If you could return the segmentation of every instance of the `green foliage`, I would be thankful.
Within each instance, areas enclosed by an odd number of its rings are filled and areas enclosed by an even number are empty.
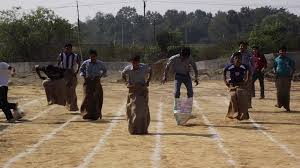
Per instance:
[[[236,50],[238,41],[248,39],[252,45],[258,45],[266,52],[275,52],[280,45],[287,45],[289,49],[294,50],[300,49],[300,18],[288,12],[284,9],[279,9],[268,7],[264,7],[253,9],[244,6],[240,11],[219,12],[214,16],[201,10],[197,10],[193,12],[189,12],[174,10],[169,10],[163,15],[157,12],[148,11],[145,18],[137,13],[135,8],[126,6],[120,9],[115,16],[111,14],[106,14],[98,12],[95,17],[80,23],[81,29],[81,41],[83,53],[83,57],[85,58],[89,49],[94,48],[98,50],[101,59],[105,61],[126,61],[131,55],[135,54],[144,55],[144,60],[148,62],[154,62],[158,60],[178,53],[181,46],[191,46],[192,50],[192,54],[196,60],[211,59],[228,55]],[[76,26],[72,25],[68,21],[57,16],[53,11],[42,8],[26,13],[20,13],[19,9],[14,8],[12,10],[0,11],[0,58],[10,61],[44,61],[55,60],[57,55],[64,43],[69,42],[73,43],[76,49],[77,37]]]
[[[17,10],[1,11],[0,24],[0,41],[1,39],[0,51],[1,57],[7,58],[8,61],[30,61],[51,60],[55,60],[57,56],[57,53],[66,41],[70,41],[73,37],[74,32],[71,27],[73,26],[65,20],[55,15],[53,11],[47,9],[41,8],[36,9],[38,10],[33,11],[28,14],[19,14]]]
[[[278,14],[270,15],[263,20],[262,23],[255,27],[255,28],[251,33],[249,39],[251,45],[254,45],[261,46],[264,51],[267,52],[277,51],[279,47],[283,45],[287,45],[290,49],[299,49],[299,45],[296,43],[300,41],[300,20],[297,16],[290,14],[284,13],[280,13]]]

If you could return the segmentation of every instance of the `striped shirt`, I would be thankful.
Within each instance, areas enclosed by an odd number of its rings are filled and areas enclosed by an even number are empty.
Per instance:
[[[78,65],[76,64],[81,61],[80,60],[79,56],[76,54],[72,53],[69,55],[64,54],[66,53],[63,53],[59,54],[58,60],[60,63],[60,65],[59,66],[64,69],[73,69],[74,71],[76,70]]]

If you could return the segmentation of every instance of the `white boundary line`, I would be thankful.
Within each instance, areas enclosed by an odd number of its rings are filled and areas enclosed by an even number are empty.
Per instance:
[[[161,135],[157,134],[160,133],[162,130],[163,126],[162,115],[163,110],[163,106],[162,97],[160,100],[159,107],[157,115],[157,122],[158,120],[156,127],[156,131],[157,135],[155,137],[155,146],[154,151],[151,157],[152,164],[152,168],[158,168],[160,167],[161,153],[160,155],[161,149]]]
[[[93,161],[94,157],[98,152],[105,144],[105,142],[108,137],[112,132],[112,130],[115,126],[116,127],[118,121],[114,120],[109,124],[109,126],[105,131],[104,135],[101,136],[97,144],[86,156],[83,160],[83,162],[76,168],[84,168],[88,167],[91,162]],[[117,114],[117,116],[121,115],[124,111],[125,107],[124,106],[126,105],[122,105]],[[115,119],[119,117],[117,117],[112,118]]]
[[[279,147],[286,153],[291,157],[295,159],[300,160],[300,157],[295,155],[293,151],[289,149],[287,145],[282,143],[281,143],[276,139],[269,133],[263,130],[264,128],[264,127],[257,123],[256,122],[255,120],[251,118],[250,121],[252,124],[256,129],[258,131],[267,137],[268,139]],[[229,100],[226,96],[224,102],[226,104],[230,103],[229,102]]]
[[[59,127],[55,129],[50,133],[40,139],[37,143],[30,147],[26,149],[22,152],[10,159],[4,164],[3,168],[8,168],[12,166],[12,164],[13,164],[23,158],[32,153],[45,142],[50,140],[54,138],[57,133],[58,132],[62,130],[71,122],[77,119],[80,116],[75,116],[73,117]]]
[[[194,105],[200,112],[205,125],[209,125],[208,126],[209,133],[214,135],[213,138],[213,139],[216,143],[219,149],[222,153],[226,155],[228,164],[231,166],[236,167],[236,163],[232,156],[224,146],[223,141],[224,143],[224,141],[220,135],[214,127],[213,125],[205,115],[203,112],[203,109],[201,108],[196,100],[194,100]]]

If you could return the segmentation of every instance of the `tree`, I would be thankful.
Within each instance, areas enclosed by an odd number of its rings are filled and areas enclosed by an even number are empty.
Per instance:
[[[0,54],[5,57],[9,58],[13,61],[30,61],[47,59],[51,58],[55,60],[56,56],[50,52],[50,47],[55,45],[56,51],[66,42],[72,41],[74,32],[71,25],[65,20],[55,15],[53,11],[43,8],[38,8],[36,11],[32,11],[28,14],[19,15],[17,10],[13,10],[7,11],[3,11],[0,13],[9,13],[6,15],[2,15],[0,22],[0,37],[2,44],[0,50]]]
[[[278,48],[283,45],[288,45],[289,49],[294,49],[299,48],[298,43],[296,43],[300,41],[299,33],[300,27],[300,19],[295,15],[287,13],[279,13],[266,17],[262,22],[262,23],[255,27],[255,28],[251,33],[249,40],[252,45],[256,45],[260,46],[267,52],[277,51]]]

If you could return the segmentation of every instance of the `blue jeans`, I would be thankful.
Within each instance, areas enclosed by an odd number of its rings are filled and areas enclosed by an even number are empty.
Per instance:
[[[190,76],[190,75],[179,74],[175,74],[175,98],[180,98],[180,91],[182,83],[184,84],[187,90],[187,96],[188,98],[192,98],[193,96],[193,91],[192,80]]]

